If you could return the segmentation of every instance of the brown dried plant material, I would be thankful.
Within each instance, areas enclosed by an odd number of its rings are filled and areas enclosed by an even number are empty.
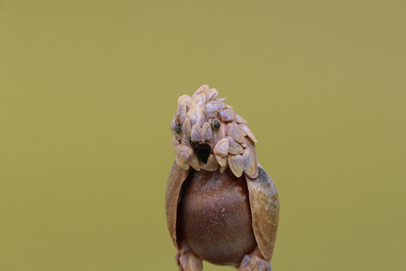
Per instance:
[[[175,152],[175,162],[172,167],[168,180],[166,198],[166,211],[168,227],[171,237],[178,250],[176,261],[181,271],[199,271],[203,269],[202,260],[221,265],[230,265],[236,267],[241,271],[262,271],[269,270],[275,242],[279,216],[279,199],[274,183],[258,162],[255,144],[257,140],[247,125],[247,121],[235,112],[232,107],[224,102],[225,98],[217,98],[218,91],[203,84],[192,96],[183,95],[178,98],[178,106],[170,128],[173,135],[173,145]]]

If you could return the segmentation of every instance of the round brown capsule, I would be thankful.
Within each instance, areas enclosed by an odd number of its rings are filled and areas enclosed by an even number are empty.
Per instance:
[[[223,265],[236,265],[240,264],[244,256],[252,252],[256,246],[256,243],[253,231],[248,192],[245,177],[236,177],[229,169],[222,173],[218,170],[213,172],[202,170],[198,172],[194,171],[190,173],[185,183],[181,202],[179,208],[180,212],[181,230],[183,236],[189,245],[196,254],[203,259],[214,264]]]

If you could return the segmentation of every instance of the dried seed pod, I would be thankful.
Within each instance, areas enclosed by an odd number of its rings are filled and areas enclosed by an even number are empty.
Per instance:
[[[178,264],[182,270],[189,270],[202,271],[201,259],[208,260],[220,264],[231,264],[235,266],[239,266],[241,270],[250,266],[265,270],[270,268],[268,262],[272,256],[278,220],[279,205],[276,189],[271,179],[258,163],[255,146],[256,138],[247,126],[247,121],[232,110],[232,106],[224,103],[225,98],[216,98],[218,94],[217,89],[209,89],[207,85],[202,85],[192,97],[185,95],[179,97],[177,110],[171,125],[175,155],[175,162],[168,180],[166,207],[167,212],[168,226],[172,239],[179,250],[176,258]],[[199,226],[208,223],[209,233],[205,234],[206,227],[196,230],[182,220],[182,216],[177,216],[177,204],[186,202],[186,197],[180,201],[182,183],[186,180],[184,192],[191,183],[199,184],[204,191],[209,188],[203,184],[207,176],[219,176],[211,181],[221,185],[227,178],[232,175],[231,187],[235,184],[235,180],[244,180],[249,193],[244,195],[251,216],[245,213],[242,219],[231,219],[232,223],[216,223],[211,226],[211,220],[204,220],[206,214],[213,218],[210,213],[201,212],[200,206],[205,208],[214,204],[216,212],[223,212],[218,204],[224,199],[231,195],[230,199],[235,199],[235,195],[210,188],[215,193],[209,202],[203,202],[208,199],[199,194],[191,198],[203,201],[193,206],[193,218]],[[237,235],[228,235],[225,233],[234,232],[227,227],[231,225],[242,225],[240,221],[249,221],[241,228],[248,229],[245,233]],[[251,232],[251,242],[258,247],[241,248],[240,244],[248,244],[242,238]],[[197,233],[197,239],[185,238],[185,233]],[[230,211],[227,207],[223,213],[228,216],[242,213]],[[213,230],[220,230],[216,238],[212,239]],[[218,245],[212,242],[205,244],[201,242],[209,240],[219,241]],[[230,254],[232,250],[239,251],[238,257]],[[182,209],[182,213],[189,212],[189,209]],[[232,238],[236,238],[236,243],[232,243]],[[237,206],[233,203],[224,206]],[[199,245],[204,251],[199,250]],[[253,254],[248,255],[253,250]]]

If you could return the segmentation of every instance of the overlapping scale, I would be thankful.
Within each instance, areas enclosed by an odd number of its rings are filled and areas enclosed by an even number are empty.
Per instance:
[[[251,131],[246,124],[239,124],[238,126],[244,131],[245,131],[248,137],[251,138],[252,141],[257,142],[257,140],[254,135]]]
[[[236,177],[240,177],[242,175],[244,168],[244,159],[242,155],[238,154],[235,155],[231,154],[229,155],[228,156],[228,163],[232,172],[233,172]]]
[[[243,153],[243,148],[239,143],[235,142],[233,138],[229,136],[226,137],[226,138],[229,144],[229,153],[234,154],[239,154]]]
[[[232,137],[235,141],[239,143],[243,143],[245,139],[242,133],[237,126],[236,127],[233,123],[229,123],[226,128],[226,135]]]
[[[218,142],[217,143],[214,148],[213,151],[214,154],[220,157],[225,157],[228,155],[229,151],[229,142],[227,138],[223,138]]]
[[[201,127],[203,127],[206,122],[207,124],[208,119],[207,114],[205,109],[202,109],[198,111],[197,116],[196,124],[200,126]]]
[[[203,85],[191,96],[184,94],[177,99],[178,107],[173,121],[171,122],[170,129],[173,135],[173,144],[175,151],[175,159],[177,164],[184,170],[188,170],[190,166],[196,170],[204,169],[210,171],[219,170],[222,174],[229,167],[235,176],[239,177],[244,173],[251,178],[256,178],[258,174],[258,163],[253,142],[257,142],[257,140],[247,125],[247,121],[242,117],[233,111],[233,107],[224,102],[225,98],[217,98],[218,92],[215,88],[209,89],[208,85]],[[200,161],[192,149],[199,143],[201,144],[206,143],[210,145],[212,152],[209,157],[206,164]],[[175,126],[180,123],[182,128],[179,134],[176,133]],[[220,127],[214,126],[213,122],[216,118],[220,123]]]
[[[191,124],[188,118],[186,118],[182,126],[182,132],[188,136],[189,138],[191,135]]]
[[[244,159],[244,172],[251,178],[256,178],[258,175],[258,163],[256,157],[250,148],[246,148],[245,150],[244,148],[244,152],[242,155]]]
[[[234,119],[235,114],[233,110],[229,109],[224,109],[226,110],[221,110],[219,113],[219,117],[222,121],[227,122],[225,121],[229,122],[227,121],[233,121]]]
[[[191,140],[196,143],[203,142],[205,138],[203,134],[203,132],[201,128],[198,124],[194,124],[191,131]]]
[[[186,95],[183,95],[179,97],[177,103],[179,104],[177,105],[182,105],[186,102],[189,101],[187,102],[191,102],[192,98],[188,95],[184,94]]]
[[[216,171],[219,167],[220,166],[218,162],[213,154],[211,154],[208,159],[207,164],[201,163],[200,168],[208,171]]]

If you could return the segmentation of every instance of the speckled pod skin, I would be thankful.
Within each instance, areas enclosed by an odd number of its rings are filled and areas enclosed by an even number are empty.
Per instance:
[[[166,211],[168,228],[174,244],[178,250],[176,260],[180,271],[198,271],[203,269],[202,259],[214,264],[234,266],[242,271],[255,270],[263,271],[272,269],[269,263],[272,257],[279,217],[279,201],[277,191],[271,178],[258,163],[255,146],[256,138],[247,126],[247,121],[233,111],[232,107],[224,103],[224,99],[215,99],[218,93],[216,89],[210,89],[205,85],[197,90],[192,97],[185,95],[178,98],[178,107],[171,125],[175,158],[168,180],[166,198]]]

